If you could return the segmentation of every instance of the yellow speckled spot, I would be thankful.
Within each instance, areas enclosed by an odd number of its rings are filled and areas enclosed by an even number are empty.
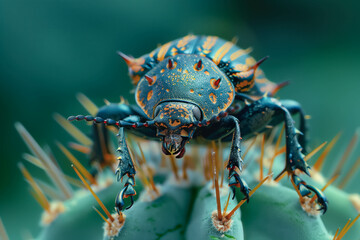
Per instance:
[[[147,101],[148,101],[152,98],[153,94],[153,90],[150,90],[147,95]]]
[[[209,98],[213,104],[216,104],[217,100],[217,98],[215,94],[213,93],[212,92],[209,96]]]
[[[170,126],[175,127],[181,124],[181,121],[180,120],[176,120],[172,121],[172,119],[169,119],[169,124]]]

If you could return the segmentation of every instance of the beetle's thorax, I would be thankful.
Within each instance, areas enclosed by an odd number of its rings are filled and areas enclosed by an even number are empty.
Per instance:
[[[201,109],[204,119],[207,120],[225,110],[230,106],[234,98],[234,88],[232,84],[225,74],[218,68],[214,62],[207,58],[202,56],[191,54],[181,54],[164,59],[146,74],[153,80],[149,81],[144,76],[139,82],[136,91],[136,101],[150,119],[155,117],[155,109],[160,103],[165,101],[170,102],[186,102],[195,104]]]

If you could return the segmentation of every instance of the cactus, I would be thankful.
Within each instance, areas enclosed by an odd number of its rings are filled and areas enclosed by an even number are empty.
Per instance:
[[[281,154],[285,151],[280,146],[282,134],[273,129],[273,136],[248,141],[243,146],[245,150],[243,156],[247,164],[242,174],[252,188],[250,202],[246,204],[241,193],[237,192],[236,197],[231,199],[223,167],[229,151],[225,145],[220,147],[215,143],[205,147],[192,147],[189,152],[191,159],[185,158],[176,162],[174,158],[170,158],[171,169],[158,151],[153,151],[153,145],[138,138],[130,136],[127,140],[134,158],[137,175],[135,189],[138,193],[133,207],[123,212],[112,213],[108,210],[114,207],[114,199],[121,186],[111,173],[116,157],[110,156],[109,164],[103,168],[95,178],[87,170],[63,145],[57,144],[70,161],[74,169],[88,190],[75,179],[66,176],[54,162],[53,158],[40,147],[21,124],[17,122],[16,127],[33,154],[24,155],[26,160],[46,171],[53,180],[55,188],[34,179],[23,164],[19,165],[26,179],[32,187],[35,198],[45,210],[42,219],[43,229],[36,239],[40,240],[51,239],[129,239],[265,239],[357,239],[360,231],[360,221],[356,222],[359,217],[360,205],[359,195],[350,194],[333,185],[326,188],[325,193],[330,201],[329,210],[325,215],[321,216],[314,196],[300,198],[287,179],[274,181],[271,173],[282,171],[284,158]],[[79,143],[70,145],[75,149],[87,153],[92,141],[57,114],[56,119]],[[312,172],[314,178],[306,180],[320,188],[324,187],[325,183],[320,172],[322,163],[317,163]],[[332,141],[319,157],[319,161],[324,160],[334,142]],[[82,103],[89,105],[89,100],[82,95]],[[352,222],[345,225],[346,218],[353,218]],[[336,229],[342,224],[346,226],[341,231]],[[106,217],[98,209],[98,204],[104,212]],[[142,141],[141,147],[136,145],[137,141]],[[331,181],[340,175],[335,174]],[[277,136],[277,141],[272,140]]]

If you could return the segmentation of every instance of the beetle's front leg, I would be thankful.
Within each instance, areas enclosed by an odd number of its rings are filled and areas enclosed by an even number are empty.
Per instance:
[[[227,168],[229,171],[229,187],[232,189],[233,193],[233,198],[234,200],[236,189],[236,187],[240,188],[241,192],[245,195],[245,200],[246,198],[248,202],[249,200],[249,192],[250,190],[245,181],[242,180],[239,174],[241,173],[242,169],[243,159],[242,161],[241,154],[240,143],[241,137],[239,123],[238,119],[233,116],[229,116],[228,118],[232,120],[234,126],[234,130],[232,144],[230,151],[229,162],[228,160]]]
[[[131,204],[125,209],[129,209],[133,204],[133,196],[136,195],[136,191],[134,190],[133,186],[135,186],[135,176],[136,172],[134,166],[133,161],[130,154],[125,140],[124,131],[122,127],[119,129],[118,140],[119,145],[117,151],[119,154],[118,160],[119,160],[118,166],[115,173],[117,176],[117,180],[120,181],[125,175],[129,176],[122,190],[118,194],[115,201],[115,205],[118,212],[123,211],[125,205],[124,200],[126,198],[131,197]]]
[[[113,158],[113,154],[110,148],[110,143],[109,132],[104,124],[93,124],[92,129],[92,134],[93,144],[91,148],[90,159],[90,164],[96,167],[98,164],[102,167],[112,165],[114,160]],[[137,116],[138,114],[133,108],[132,106],[122,103],[118,104],[112,103],[112,104],[101,107],[97,113],[95,117],[100,117],[104,119],[110,118],[114,120],[122,120],[132,115]],[[95,168],[93,173],[95,176],[97,172]]]

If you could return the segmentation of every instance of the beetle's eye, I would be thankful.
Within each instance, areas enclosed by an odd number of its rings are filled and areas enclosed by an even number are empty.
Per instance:
[[[196,106],[193,110],[193,114],[195,118],[199,121],[203,120],[202,119],[202,115],[201,110],[197,107]]]

